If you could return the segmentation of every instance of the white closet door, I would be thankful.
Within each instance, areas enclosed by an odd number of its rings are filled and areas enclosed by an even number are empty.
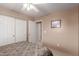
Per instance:
[[[7,35],[8,39],[7,42],[8,44],[15,43],[15,19],[11,17],[7,17],[6,20],[7,18]]]
[[[34,43],[36,43],[37,39],[37,35],[36,24],[34,21],[28,21],[28,41]]]
[[[22,20],[16,19],[16,42],[25,41],[26,41],[27,36],[26,34],[27,32],[25,31],[27,31],[26,27],[27,29],[27,25],[25,20]]]
[[[15,33],[15,29],[14,31],[15,25],[15,20],[13,18],[6,16],[4,16],[0,15],[0,46],[12,43],[16,42],[15,41],[15,36],[14,38]]]
[[[43,23],[39,22],[37,24],[37,40],[40,41],[42,40],[42,24]]]

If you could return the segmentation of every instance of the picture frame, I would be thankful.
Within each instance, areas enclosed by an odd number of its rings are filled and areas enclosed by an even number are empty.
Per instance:
[[[51,23],[51,28],[61,28],[61,20],[52,20]]]

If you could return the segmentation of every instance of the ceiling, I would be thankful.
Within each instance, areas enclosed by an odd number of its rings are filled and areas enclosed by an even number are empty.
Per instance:
[[[38,12],[36,12],[36,11],[32,9],[28,11],[26,10],[22,10],[23,4],[24,3],[0,3],[0,6],[2,6],[15,11],[21,13],[22,13],[29,16],[36,17],[44,16],[50,14],[52,12],[56,12],[56,11],[68,9],[73,7],[79,5],[79,4],[75,3],[45,3],[37,4],[33,4],[38,10]]]

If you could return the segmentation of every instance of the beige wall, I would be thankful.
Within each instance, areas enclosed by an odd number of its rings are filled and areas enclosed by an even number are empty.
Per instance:
[[[74,7],[74,8],[67,10],[54,13],[53,13],[50,15],[39,18],[36,18],[42,20],[43,29],[42,33],[43,31],[42,35],[43,33],[43,38],[42,42],[49,47],[53,49],[53,52],[58,54],[59,55],[78,55],[78,7]],[[61,28],[51,28],[51,20],[54,20],[55,19],[59,20],[58,19],[60,20],[61,18]]]
[[[0,7],[0,15],[4,15],[13,17],[25,20],[32,20],[33,18],[34,17],[30,17],[21,13],[8,9],[1,6]]]

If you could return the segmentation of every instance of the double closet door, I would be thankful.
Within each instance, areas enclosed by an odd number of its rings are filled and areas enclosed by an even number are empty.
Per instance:
[[[26,22],[25,20],[15,19],[16,18],[6,16],[0,15],[0,46],[1,46],[13,43],[22,41],[26,41],[27,36],[26,33],[27,30],[25,29],[27,28],[26,25],[27,27]]]
[[[36,23],[33,21],[29,20],[28,23],[28,42],[35,43],[37,43],[37,32]]]
[[[23,20],[16,19],[16,33],[15,31],[16,35],[16,42],[25,41],[27,40],[27,21]]]
[[[37,43],[42,40],[42,23],[41,22],[37,22],[29,20],[28,23],[28,42]]]

